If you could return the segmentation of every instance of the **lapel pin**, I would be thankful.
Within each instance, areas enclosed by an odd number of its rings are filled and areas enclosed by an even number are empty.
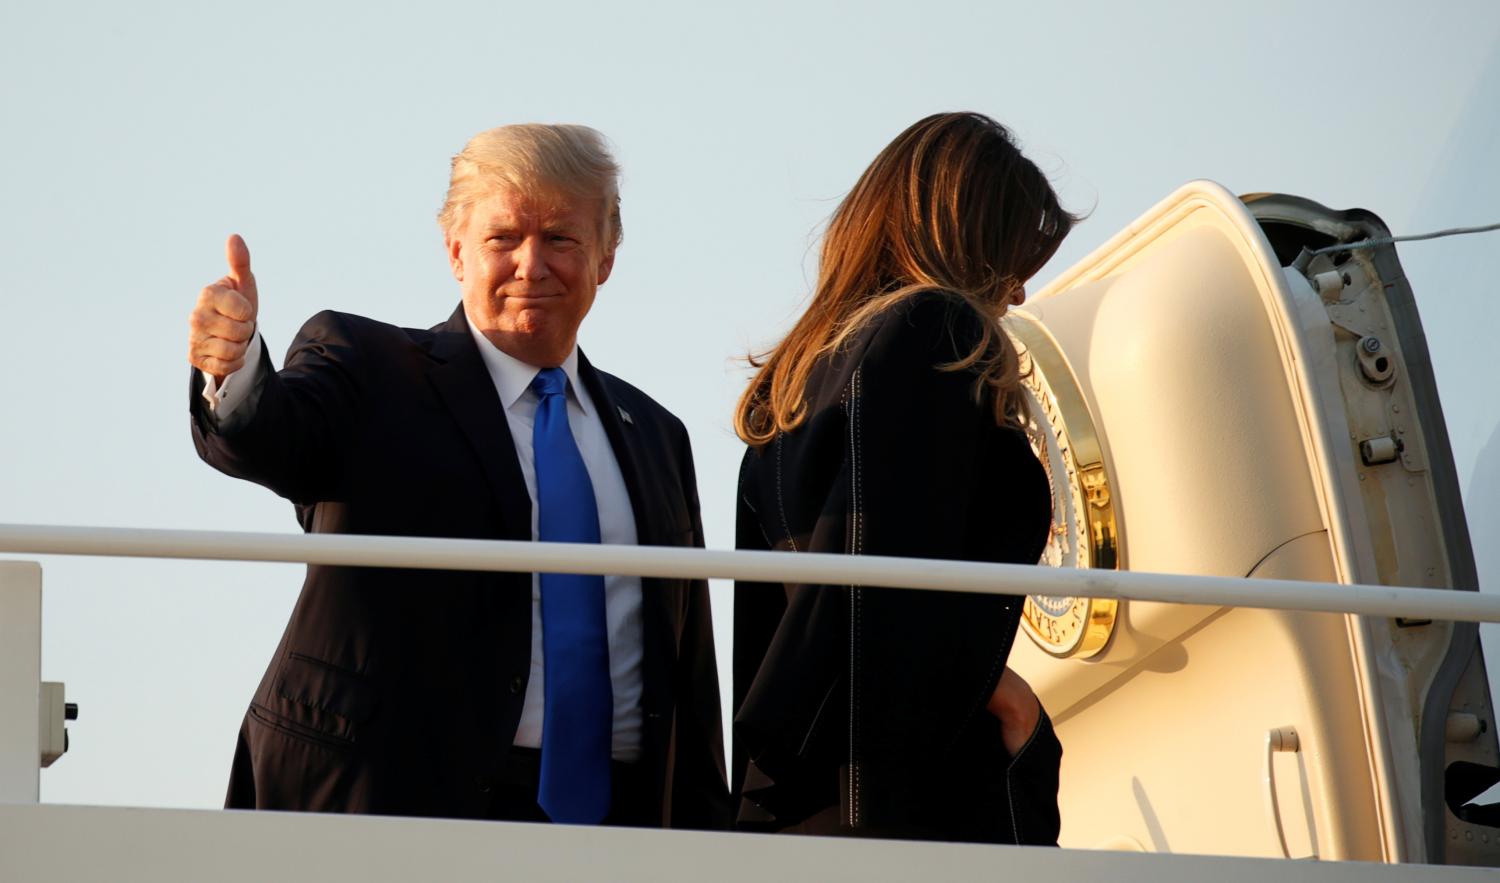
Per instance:
[[[633,425],[633,419],[628,411],[626,411],[623,407],[617,406],[617,409],[620,416],[624,423]]]

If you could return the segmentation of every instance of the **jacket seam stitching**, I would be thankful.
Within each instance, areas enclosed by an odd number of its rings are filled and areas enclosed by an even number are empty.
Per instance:
[[[793,552],[799,551],[795,538],[792,534],[786,513],[783,492],[782,460],[783,442],[784,435],[779,432],[775,440],[776,464],[777,504],[782,523],[783,529]]]
[[[850,796],[849,822],[851,827],[858,827],[861,821],[860,803],[861,769],[858,754],[859,684],[858,672],[861,592],[857,586],[850,585],[850,766],[849,780]],[[862,440],[860,404],[862,371],[857,367],[851,376],[849,388],[849,413],[851,456],[851,486],[852,500],[849,544],[850,554],[859,556],[863,550],[862,523],[863,517],[862,460]]]

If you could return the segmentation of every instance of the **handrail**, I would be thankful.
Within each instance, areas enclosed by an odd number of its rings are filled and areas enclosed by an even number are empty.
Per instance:
[[[281,534],[0,524],[0,553],[230,560],[472,571],[550,572],[678,578],[714,578],[807,584],[851,585],[981,593],[1057,595],[1459,621],[1500,622],[1500,597],[1470,591],[1084,569],[1076,570],[1024,565],[830,554],[711,550],[688,548],[329,534]]]

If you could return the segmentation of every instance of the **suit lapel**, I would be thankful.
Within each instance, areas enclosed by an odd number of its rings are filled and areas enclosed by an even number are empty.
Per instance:
[[[428,377],[474,450],[481,464],[491,492],[500,505],[504,536],[510,539],[531,540],[531,497],[526,487],[507,420],[497,392],[473,340],[461,304],[448,321],[436,328],[431,353],[434,360],[428,371]]]
[[[659,486],[645,478],[673,467],[663,461],[667,454],[641,434],[647,428],[639,424],[648,418],[646,414],[633,412],[613,395],[606,382],[580,351],[579,374],[596,406],[627,488],[636,522],[637,542],[642,545],[675,545],[675,538],[664,537],[661,514],[670,510],[661,499]],[[644,709],[649,717],[672,707],[671,677],[681,633],[684,583],[679,580],[642,578],[642,589]]]
[[[657,486],[644,482],[643,477],[657,470],[660,452],[648,449],[643,443],[635,423],[636,416],[613,396],[600,374],[580,351],[579,356],[579,375],[595,404],[619,466],[629,495],[636,523],[637,543],[644,545],[661,545],[660,513],[663,509],[657,497]]]

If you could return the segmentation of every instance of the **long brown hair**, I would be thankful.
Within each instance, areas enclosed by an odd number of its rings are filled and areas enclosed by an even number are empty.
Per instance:
[[[1019,355],[997,323],[1013,293],[1051,258],[1077,219],[1063,210],[1046,176],[1021,154],[1006,127],[978,113],[945,113],[924,118],[902,133],[878,155],[833,214],[823,241],[818,278],[811,304],[786,337],[767,354],[750,359],[757,372],[738,403],[734,427],[742,440],[757,447],[798,426],[806,416],[804,389],[816,359],[839,346],[874,317],[904,299],[925,291],[953,291],[984,317],[984,333],[973,351],[943,369],[974,371],[976,400],[993,402],[997,423],[1018,422],[1024,413]]]

